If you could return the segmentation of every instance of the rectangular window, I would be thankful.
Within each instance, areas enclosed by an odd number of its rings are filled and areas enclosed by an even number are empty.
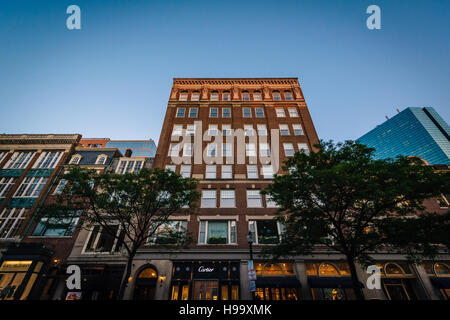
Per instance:
[[[264,124],[257,124],[258,135],[263,136],[267,136],[267,126]]]
[[[225,136],[230,136],[231,134],[231,125],[223,124],[222,127],[222,135]]]
[[[51,218],[45,217],[41,218],[34,231],[32,235],[35,236],[58,237],[63,237],[72,236],[78,223],[79,217],[81,214],[81,210],[75,214],[69,216],[65,218],[61,217],[56,218],[56,217]]]
[[[179,100],[182,101],[187,101],[188,97],[188,94],[185,90],[184,92],[181,92],[179,96]]]
[[[171,171],[175,173],[176,169],[176,165],[166,165],[165,168],[166,169]]]
[[[283,143],[283,146],[286,158],[287,157],[289,157],[294,155],[294,151],[292,143]]]
[[[143,161],[129,160],[121,160],[118,167],[116,171],[116,173],[120,174],[135,173],[139,172],[143,165]]]
[[[4,178],[0,178],[0,198],[2,197],[6,197],[9,192],[17,180],[17,178],[11,177],[2,177]]]
[[[221,190],[221,202],[220,206],[223,207],[235,207],[235,191],[233,190]]]
[[[168,157],[169,156],[179,156],[179,151],[180,145],[176,143],[171,143],[169,147]]]
[[[246,144],[246,155],[247,157],[251,157],[256,156],[256,145],[253,143],[250,143]]]
[[[299,117],[297,110],[295,107],[290,107],[288,108],[289,116],[292,117]]]
[[[210,157],[215,157],[217,153],[217,145],[215,143],[211,143],[207,145],[207,155]]]
[[[216,165],[207,165],[206,168],[205,178],[208,179],[216,179]]]
[[[62,194],[62,193],[65,188],[67,184],[67,180],[63,179],[61,179],[58,184],[53,193],[53,195],[58,195]]]
[[[176,244],[179,236],[185,234],[187,230],[187,220],[172,220],[161,224],[155,222],[150,229],[152,233],[147,239],[147,243],[156,244]]]
[[[210,124],[208,130],[208,135],[211,136],[217,136],[218,132],[218,125],[216,124]]]
[[[20,236],[20,230],[25,219],[26,215],[26,208],[5,208],[0,215],[0,239],[6,239],[18,237]]]
[[[244,132],[245,136],[252,136],[253,134],[253,125],[249,124],[245,124],[244,127]]]
[[[190,108],[189,111],[189,118],[197,118],[198,112],[198,108]]]
[[[247,92],[243,92],[242,95],[242,100],[245,101],[249,101],[250,99],[250,94]]]
[[[253,94],[253,99],[256,101],[260,101],[262,100],[262,96],[261,92],[257,91],[256,90]]]
[[[247,165],[247,178],[250,179],[258,179],[258,172],[257,165]]]
[[[264,109],[262,108],[255,108],[255,117],[259,118],[264,117]]]
[[[194,136],[195,134],[195,125],[187,125],[186,131],[186,135],[189,136]]]
[[[269,144],[267,143],[260,143],[260,156],[263,157],[270,157],[270,153]]]
[[[211,95],[211,101],[219,101],[219,96],[218,92],[212,92]]]
[[[276,113],[277,117],[285,117],[285,112],[283,108],[276,108],[275,111],[276,109]]]
[[[38,197],[42,191],[48,180],[48,178],[42,177],[26,177],[15,194],[14,197],[32,198]]]
[[[5,169],[22,169],[26,168],[26,167],[32,158],[34,156],[35,152],[14,152],[10,159],[8,161],[5,166]]]
[[[272,92],[273,100],[280,101],[281,99],[281,94],[278,92]]]
[[[247,190],[247,207],[262,207],[262,195],[260,194],[260,190]]]
[[[119,252],[122,246],[125,234],[118,225],[109,225],[109,230],[104,230],[101,226],[97,225],[92,228],[89,236],[85,246],[84,253],[112,253]]]
[[[193,92],[191,95],[191,101],[199,101],[200,97],[200,93],[198,92]]]
[[[298,143],[298,147],[299,151],[302,150],[304,150],[306,154],[309,154],[309,150],[310,152],[308,145],[305,143]]]
[[[262,174],[265,180],[266,179],[273,179],[274,173],[272,165],[263,165],[262,168]]]
[[[199,243],[208,244],[236,244],[236,220],[200,220],[200,226]]]
[[[191,165],[181,165],[180,174],[183,178],[190,178],[191,176]]]
[[[216,190],[202,190],[202,196],[201,203],[201,207],[206,208],[214,208],[217,206],[216,201]]]
[[[218,108],[214,107],[211,107],[210,110],[210,118],[217,118],[218,116]]]
[[[232,179],[232,166],[230,165],[222,165],[222,169],[221,178],[224,179]]]
[[[229,101],[230,99],[230,93],[228,92],[224,92],[222,95],[222,100],[225,101]]]
[[[266,207],[269,208],[276,208],[278,207],[275,201],[273,201],[270,195],[266,195]]]
[[[184,118],[185,116],[185,110],[187,109],[183,108],[177,108],[177,110],[176,117],[179,118]]]
[[[182,136],[183,126],[184,125],[179,125],[177,124],[173,126],[172,136]]]
[[[222,108],[222,117],[225,118],[231,118],[231,108]]]
[[[251,112],[251,108],[246,107],[242,109],[243,111],[243,117],[250,117],[252,116]]]
[[[193,144],[191,143],[185,143],[183,147],[183,156],[186,157],[191,157],[193,154]]]
[[[232,145],[231,143],[224,143],[222,144],[223,148],[223,156],[225,157],[229,157],[233,156]]]
[[[291,92],[284,92],[284,94],[285,100],[290,101],[294,100],[293,99],[293,96]]]
[[[63,152],[42,152],[35,164],[34,163],[33,168],[46,169],[52,169],[56,167],[56,166],[63,154]]]
[[[293,126],[294,135],[303,135],[303,130],[301,124],[295,124],[291,125]]]
[[[280,232],[279,223],[274,220],[250,220],[249,223],[249,229],[252,234],[256,244],[275,244],[279,243],[280,239]]]
[[[0,152],[0,162],[3,160],[7,153],[8,152]]]
[[[290,134],[288,125],[286,124],[281,124],[279,125],[280,131],[280,135],[288,135]]]

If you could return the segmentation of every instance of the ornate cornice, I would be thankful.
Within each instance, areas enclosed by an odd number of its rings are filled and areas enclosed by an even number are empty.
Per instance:
[[[0,134],[0,145],[25,145],[56,144],[60,145],[65,144],[73,144],[77,142],[81,138],[81,134]]]

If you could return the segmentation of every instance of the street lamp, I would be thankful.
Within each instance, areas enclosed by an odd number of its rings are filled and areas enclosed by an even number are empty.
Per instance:
[[[247,236],[247,238],[249,246],[250,254],[250,259],[252,262],[252,266],[253,264],[253,255],[252,246],[254,241],[252,232],[250,230]],[[252,300],[255,300],[255,294],[253,290],[251,293]]]

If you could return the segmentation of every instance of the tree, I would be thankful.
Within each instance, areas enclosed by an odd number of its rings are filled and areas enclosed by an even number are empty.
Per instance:
[[[410,254],[433,254],[442,249],[442,243],[448,247],[450,231],[450,218],[448,214],[439,216],[428,213],[423,205],[423,201],[441,194],[448,194],[450,177],[448,172],[436,172],[417,158],[399,157],[395,159],[379,160],[372,159],[374,150],[356,142],[335,143],[322,141],[316,147],[318,151],[307,154],[302,151],[286,161],[284,168],[289,174],[275,176],[273,183],[263,193],[270,195],[280,208],[277,219],[285,223],[286,231],[279,245],[267,251],[276,258],[281,256],[308,253],[318,246],[323,246],[343,254],[347,260],[356,297],[363,300],[360,284],[356,271],[356,262],[366,265],[372,262],[371,253],[383,250],[401,251]]]
[[[127,255],[127,262],[123,279],[119,290],[118,299],[122,299],[131,272],[132,262],[138,249],[150,239],[156,236],[158,228],[167,224],[171,215],[177,212],[184,211],[189,212],[193,211],[199,198],[199,194],[196,190],[197,180],[189,178],[183,178],[169,170],[153,169],[154,170],[143,169],[138,173],[119,174],[109,173],[97,174],[95,170],[90,170],[73,165],[61,178],[67,181],[67,186],[59,196],[56,203],[47,204],[40,210],[41,220],[48,224],[60,224],[65,221],[69,222],[82,211],[80,226],[84,228],[91,228],[96,225],[100,226],[109,236],[122,243],[123,249]],[[183,231],[168,230],[163,236],[163,244],[175,243],[179,246],[186,245],[189,239],[188,235]]]

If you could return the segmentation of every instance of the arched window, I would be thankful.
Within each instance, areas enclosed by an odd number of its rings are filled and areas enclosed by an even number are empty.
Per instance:
[[[139,273],[138,278],[139,279],[156,279],[157,277],[157,273],[153,268],[149,267],[144,269]]]
[[[188,93],[187,91],[183,91],[180,93],[179,100],[182,101],[187,101],[188,97]]]
[[[230,93],[230,91],[224,91],[222,94],[222,100],[225,101],[230,101],[230,96],[231,98]]]
[[[278,275],[283,275],[284,272],[283,271],[282,267],[278,264],[274,264],[268,263],[263,266],[263,271],[262,269],[263,275],[266,275],[273,276]]]
[[[73,155],[69,163],[70,164],[79,164],[80,161],[82,157],[80,156],[82,155],[75,154],[77,155]]]
[[[272,92],[273,100],[280,101],[281,99],[281,95],[279,91],[274,91]]]
[[[293,100],[293,96],[291,91],[287,90],[283,92],[285,93],[284,94],[285,100],[289,101]]]
[[[200,93],[198,91],[194,91],[191,96],[191,101],[199,101],[200,97]]]
[[[261,101],[262,99],[262,95],[260,91],[254,91],[253,94],[253,99],[256,101]]]
[[[319,266],[318,271],[318,275],[321,276],[339,276],[340,274],[340,273],[337,267],[329,263],[323,263]]]
[[[435,274],[438,276],[450,276],[450,267],[444,263],[435,263],[433,267],[434,269]]]
[[[245,101],[249,101],[250,99],[250,95],[248,91],[243,91],[242,94],[242,100]]]
[[[403,269],[397,264],[395,263],[386,263],[384,270],[386,275],[403,275],[404,273]]]
[[[106,163],[107,156],[103,154],[99,154],[101,155],[98,155],[96,160],[96,164],[98,164],[102,165]]]
[[[211,99],[209,100],[214,101],[218,101],[219,99],[219,95],[218,91],[212,91],[211,94]]]

